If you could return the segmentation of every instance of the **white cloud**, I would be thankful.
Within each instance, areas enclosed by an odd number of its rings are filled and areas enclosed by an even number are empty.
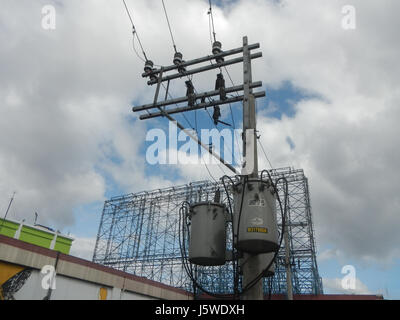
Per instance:
[[[337,249],[327,249],[318,254],[318,261],[321,262],[333,259],[337,259],[342,256],[342,253]]]
[[[240,47],[242,35],[249,35],[249,42],[260,42],[264,58],[253,61],[253,78],[275,89],[288,81],[297,89],[320,97],[305,99],[294,105],[296,115],[292,118],[268,119],[261,105],[258,123],[263,143],[274,167],[292,165],[304,169],[309,181],[318,243],[332,245],[346,255],[372,262],[389,262],[400,255],[396,245],[400,240],[396,227],[400,224],[398,190],[400,153],[396,148],[396,139],[399,135],[400,99],[397,31],[400,23],[396,16],[400,4],[396,1],[352,1],[357,10],[357,30],[345,32],[341,27],[341,8],[347,1],[308,0],[307,5],[297,0],[274,1],[258,0],[232,2],[223,12],[219,7],[214,9],[217,35],[224,48]],[[100,0],[54,2],[58,14],[56,31],[44,31],[41,27],[41,9],[48,1],[4,0],[0,14],[0,58],[2,62],[0,78],[0,175],[0,208],[5,209],[13,190],[18,191],[11,215],[30,216],[37,210],[45,223],[51,222],[58,228],[74,224],[72,213],[75,207],[97,201],[103,201],[108,176],[123,190],[131,192],[162,187],[174,182],[176,171],[182,175],[181,181],[210,178],[204,167],[178,166],[159,170],[175,174],[160,179],[158,172],[146,171],[143,149],[146,128],[159,125],[157,121],[139,122],[131,112],[130,102],[141,104],[153,100],[154,88],[149,89],[141,76],[143,64],[132,51],[131,27],[121,2]],[[211,50],[208,28],[208,2],[179,0],[167,3],[176,41],[186,60],[209,54]],[[170,64],[174,54],[159,1],[128,1],[138,31],[146,51],[155,64]],[[196,76],[194,81],[198,91],[210,89],[214,84],[214,76]],[[230,67],[230,74],[237,84],[242,81],[241,67]],[[172,84],[171,91],[174,96],[184,95],[183,81]],[[223,175],[217,166],[212,173],[216,177]],[[287,136],[293,141],[294,149],[287,143]]]
[[[76,237],[72,236],[74,239],[70,252],[70,255],[78,257],[86,260],[91,261],[93,257],[96,240],[95,238],[88,238]]]
[[[355,288],[353,289],[344,289],[342,285],[342,279],[337,278],[331,279],[323,278],[322,280],[325,293],[336,294],[344,294],[365,295],[372,294],[368,288],[361,280],[357,278],[355,284]]]

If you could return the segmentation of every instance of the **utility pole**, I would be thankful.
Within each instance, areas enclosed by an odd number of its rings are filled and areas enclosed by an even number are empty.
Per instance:
[[[138,117],[143,120],[161,117],[166,118],[172,122],[233,172],[242,176],[242,185],[247,177],[258,179],[257,135],[256,126],[256,114],[255,99],[265,97],[265,91],[253,93],[253,89],[262,86],[262,82],[252,82],[252,75],[251,60],[262,57],[262,53],[251,53],[251,50],[260,48],[259,44],[248,44],[248,38],[244,37],[242,47],[226,51],[221,51],[221,43],[216,41],[213,46],[213,55],[184,62],[181,55],[174,59],[174,65],[169,66],[158,69],[153,68],[153,62],[146,60],[145,72],[141,75],[145,78],[149,77],[148,85],[157,85],[156,91],[153,103],[145,105],[133,107],[133,112],[147,112]],[[215,153],[198,137],[192,134],[170,115],[174,114],[220,106],[239,101],[243,101],[243,158],[252,161],[251,172],[240,173],[231,165],[225,162],[221,156]],[[167,100],[170,81],[199,73],[216,69],[243,62],[243,85],[222,88],[225,96],[221,94],[221,89],[200,93],[192,92],[183,97]],[[243,252],[244,261],[243,268],[243,289],[263,272],[265,267],[262,261],[262,254],[252,254]],[[263,286],[262,277],[257,283],[246,290],[242,298],[248,300],[263,300]],[[164,101],[158,101],[161,82],[168,82]],[[211,64],[188,70],[188,67],[205,62],[211,62]],[[243,90],[243,95],[238,94],[234,97],[227,97],[225,93],[233,93]],[[226,57],[240,53],[244,55],[239,57],[227,60]],[[176,72],[170,76],[164,74],[171,71]],[[179,103],[187,103],[187,106],[178,106]],[[252,132],[248,140],[246,132]],[[177,105],[173,108],[167,108],[171,105]],[[187,84],[193,85],[190,79]],[[205,102],[207,97],[209,101]]]
[[[286,274],[287,294],[287,299],[289,300],[293,300],[293,291],[292,280],[291,263],[290,258],[291,254],[290,253],[290,246],[288,230],[288,225],[286,225],[285,228],[284,232],[285,252],[285,262]]]
[[[249,178],[258,178],[258,164],[257,147],[256,124],[256,115],[255,100],[250,87],[250,83],[252,83],[252,72],[250,54],[248,47],[248,37],[243,37],[243,54],[244,58],[243,65],[244,90],[243,111],[243,157],[248,159],[252,157],[246,157],[248,152],[254,150],[253,159],[254,160],[252,173],[250,173]],[[259,254],[255,254],[243,253],[245,258],[242,260],[247,262],[243,264],[243,287],[244,287],[263,271],[263,267],[261,263]],[[259,281],[244,293],[243,298],[245,300],[263,300],[263,291],[262,278]],[[255,134],[251,137],[252,141],[245,141],[246,140],[246,130],[253,130]],[[252,149],[248,146],[248,142],[252,145]],[[244,176],[242,179],[242,183],[244,186]]]
[[[244,58],[243,63],[244,93],[243,106],[243,154],[244,158],[247,155],[248,149],[253,149],[254,151],[253,158],[254,160],[252,173],[250,175],[251,178],[258,178],[258,166],[257,149],[256,120],[256,116],[255,99],[250,86],[252,82],[252,73],[250,53],[248,45],[248,41],[247,37],[243,37],[243,54]],[[254,130],[254,135],[250,144],[252,144],[252,148],[248,148],[247,147],[247,142],[245,138],[245,134],[247,130]]]

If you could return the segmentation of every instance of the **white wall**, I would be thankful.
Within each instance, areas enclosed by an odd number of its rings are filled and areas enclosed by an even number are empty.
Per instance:
[[[61,275],[57,275],[55,281],[56,289],[52,291],[51,300],[98,300],[99,298],[100,288],[107,288],[107,300],[148,300],[152,298],[150,297],[127,291],[121,292],[121,289],[107,287],[97,284],[77,279],[66,277]],[[48,290],[42,288],[42,281],[45,275],[41,274],[39,270],[33,270],[31,275],[27,280],[23,286],[14,296],[16,300],[41,300],[47,295]]]

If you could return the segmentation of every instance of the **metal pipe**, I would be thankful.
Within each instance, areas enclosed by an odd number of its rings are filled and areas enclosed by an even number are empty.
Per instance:
[[[214,101],[206,103],[202,103],[191,107],[190,106],[177,108],[168,110],[168,114],[174,114],[176,113],[192,111],[200,109],[212,107],[216,105],[221,105],[243,101],[244,97],[242,94],[241,96],[233,97],[223,101],[222,100]],[[144,120],[158,117],[163,116],[162,112],[156,112],[158,113],[146,114],[139,116],[140,120]],[[265,91],[260,92],[254,93],[254,97],[256,98],[260,98],[265,96],[266,95]],[[157,108],[161,108],[159,107],[157,106]]]
[[[172,65],[165,67],[162,68],[164,72],[166,72],[177,69],[181,67],[185,67],[200,63],[206,62],[212,60],[216,60],[217,58],[224,57],[235,54],[240,53],[243,51],[243,47],[239,47],[241,48],[231,49],[233,50],[224,51],[221,53],[214,55],[210,55],[200,58],[184,62],[181,64],[177,66],[178,65]],[[249,45],[249,50],[251,50],[258,49],[260,46],[259,42],[255,44]],[[150,73],[155,75],[161,72],[161,68],[159,69],[154,70]],[[142,77],[146,77],[150,74],[146,73],[142,73]]]
[[[164,101],[151,104],[148,104],[140,106],[134,107],[132,108],[133,112],[143,111],[146,110],[158,107],[181,103],[189,101],[187,96],[184,97],[182,97]],[[195,95],[195,100],[219,95],[220,91],[218,90],[212,90],[214,91],[203,92],[205,93],[200,93]],[[244,86],[242,85],[237,85],[239,86],[230,87],[225,89],[226,93],[231,93],[244,90]],[[263,82],[259,81],[250,84],[250,87],[253,88],[261,87]]]
[[[215,69],[234,64],[242,62],[244,58],[243,57],[240,57],[220,63],[215,64],[201,67],[199,68],[172,75],[166,77],[161,79],[162,82],[179,78],[198,73]],[[259,53],[251,54],[249,59],[254,59],[262,57],[262,53],[261,52]],[[147,82],[148,85],[152,85],[157,83],[157,80],[151,80]]]

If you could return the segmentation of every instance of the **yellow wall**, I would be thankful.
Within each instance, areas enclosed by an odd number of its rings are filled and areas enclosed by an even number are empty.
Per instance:
[[[2,292],[1,287],[2,285],[17,274],[25,269],[24,267],[4,262],[0,261],[0,300],[3,300]]]

